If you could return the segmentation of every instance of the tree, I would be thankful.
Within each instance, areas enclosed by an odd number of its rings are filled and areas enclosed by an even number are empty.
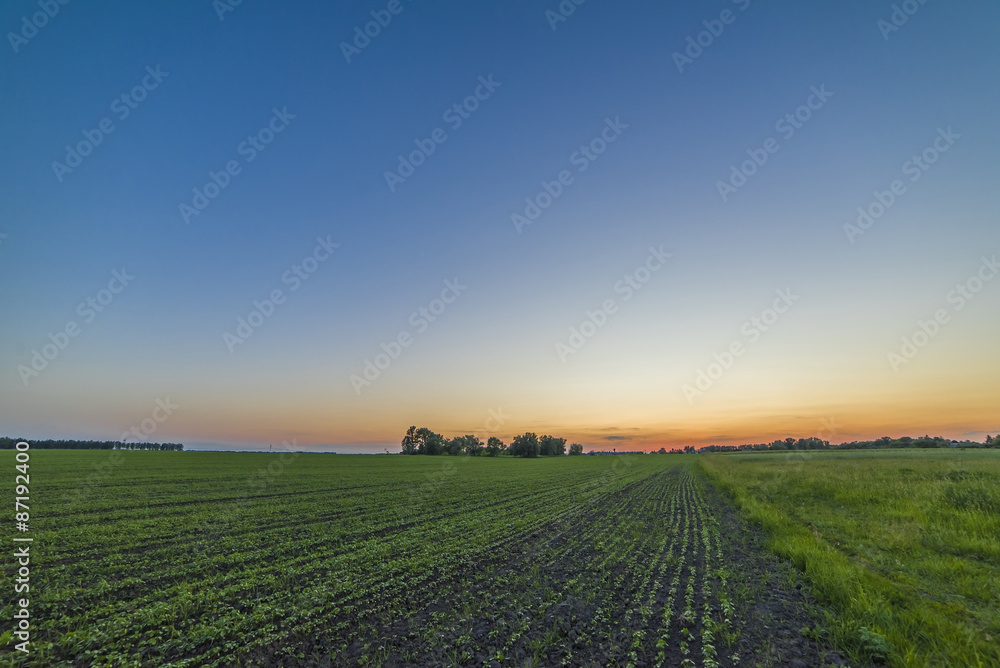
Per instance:
[[[582,444],[574,443],[569,446],[569,455],[573,456],[578,455],[583,455],[583,448]]]
[[[539,440],[536,434],[528,432],[514,438],[508,450],[511,455],[521,457],[528,457],[533,458],[539,456]]]
[[[417,440],[417,454],[432,455],[440,455],[445,453],[447,444],[443,436],[434,432],[427,428],[421,427],[415,431],[415,436]]]
[[[479,438],[473,435],[464,435],[466,436],[456,438],[453,442],[457,441],[461,448],[459,453],[452,453],[455,454],[459,454],[463,451],[466,455],[473,456],[478,456],[482,454],[483,450],[483,443]]]
[[[545,435],[539,438],[539,454],[542,456],[549,456],[564,455],[566,451],[566,439],[562,438],[557,438],[549,435]]]
[[[496,437],[489,437],[485,450],[486,456],[495,457],[503,453],[506,449],[506,447],[500,439]]]
[[[402,440],[401,446],[402,448],[402,454],[415,455],[418,451],[418,439],[416,435],[416,426],[410,426]]]
[[[657,454],[667,454],[665,447],[661,447],[657,452]]]
[[[442,435],[432,432],[426,440],[425,445],[427,450],[427,454],[432,455],[442,455],[446,453],[447,441]]]
[[[449,455],[458,455],[462,453],[464,449],[464,437],[456,437],[446,441],[445,452]]]

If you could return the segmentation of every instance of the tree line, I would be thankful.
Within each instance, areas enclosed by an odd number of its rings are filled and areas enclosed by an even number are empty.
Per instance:
[[[662,447],[657,454],[679,454],[699,452],[708,453],[717,452],[764,451],[818,450],[890,449],[895,448],[947,448],[952,446],[952,440],[941,437],[926,436],[916,438],[907,436],[896,438],[886,436],[870,441],[856,441],[833,444],[815,437],[798,439],[792,438],[778,439],[770,443],[744,444],[735,446],[719,445],[710,445],[696,449],[690,445],[680,449],[667,450]],[[1000,448],[1000,436],[987,435],[985,442],[965,441],[958,442],[958,447],[969,448]]]
[[[822,450],[833,447],[839,447],[835,445],[831,446],[830,442],[814,437],[796,439],[791,437],[783,439],[777,439],[771,443],[753,444],[743,444],[736,446],[728,446],[710,445],[697,449],[700,452],[766,451],[809,450]]]
[[[410,426],[401,442],[402,454],[411,455],[458,455],[494,457],[505,456],[532,458],[543,456],[559,456],[567,454],[566,439],[547,435],[539,436],[534,433],[529,432],[516,436],[508,446],[498,437],[489,437],[485,443],[475,435],[457,436],[449,439],[425,427]],[[568,455],[583,455],[583,446],[580,444],[570,444]]]
[[[126,450],[179,451],[183,451],[183,445],[176,443],[155,443],[111,441],[87,441],[62,439],[54,440],[34,440],[19,438],[0,437],[0,449],[14,449],[17,442],[25,441],[29,443],[32,449],[71,449]]]

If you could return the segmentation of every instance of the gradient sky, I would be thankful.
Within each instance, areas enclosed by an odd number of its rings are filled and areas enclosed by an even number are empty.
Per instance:
[[[341,46],[390,2],[244,2],[219,16],[220,1],[68,3],[36,31],[24,27],[40,5],[17,0],[0,10],[0,114],[0,398],[0,433],[31,438],[115,439],[146,420],[150,439],[201,447],[257,448],[279,443],[344,452],[396,450],[407,425],[426,425],[447,435],[553,433],[596,449],[645,449],[818,435],[832,441],[926,433],[979,440],[999,430],[1000,277],[976,285],[977,272],[1000,252],[1000,9],[995,2],[930,0],[891,33],[892,2],[586,2],[552,29],[552,2],[401,2],[402,10],[348,63]],[[439,127],[448,136],[413,174],[391,191],[384,175]],[[906,191],[852,244],[844,227],[898,178]],[[178,207],[235,159],[241,172],[187,224]],[[534,222],[517,231],[511,218],[565,169],[574,179]],[[724,202],[716,185],[771,137],[779,149]],[[286,300],[232,353],[224,338],[276,289]],[[351,381],[403,331],[413,340],[360,394]],[[556,347],[610,298],[616,312],[572,355]],[[107,117],[115,127],[71,173],[52,167]],[[271,121],[274,108],[295,116],[250,163],[238,147]],[[443,114],[478,89],[480,76],[500,84],[456,130]],[[313,253],[319,237],[340,245],[296,290],[286,273]],[[628,127],[584,170],[574,153],[600,135],[608,118]],[[940,309],[947,320],[904,365],[889,358]],[[813,86],[833,93],[790,137],[775,124],[809,100]],[[672,255],[628,301],[621,281],[647,263],[651,247]],[[913,182],[905,164],[951,130],[949,148]],[[466,287],[425,329],[410,315],[429,307],[454,280]],[[158,68],[166,75],[124,119],[120,99]],[[795,301],[765,332],[754,325],[781,291],[790,290]],[[680,71],[674,57],[707,29],[721,33]],[[100,293],[121,269],[135,278],[118,294]],[[726,370],[709,366],[736,342],[745,348]],[[965,304],[952,291],[971,280],[980,291]],[[114,298],[90,320],[86,299]],[[693,396],[700,371],[719,376]],[[71,320],[80,328],[75,338],[59,337]]]

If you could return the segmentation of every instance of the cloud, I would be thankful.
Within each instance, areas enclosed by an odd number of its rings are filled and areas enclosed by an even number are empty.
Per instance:
[[[610,441],[618,441],[631,440],[631,437],[622,436],[618,435],[614,435],[610,436],[606,436],[602,438],[605,440]]]

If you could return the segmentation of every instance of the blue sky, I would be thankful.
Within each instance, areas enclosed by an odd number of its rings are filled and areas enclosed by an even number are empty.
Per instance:
[[[673,443],[743,442],[814,433],[824,417],[839,416],[846,438],[908,433],[996,432],[996,332],[1000,281],[990,283],[909,362],[895,369],[887,356],[937,308],[953,309],[946,295],[1000,249],[997,227],[999,11],[995,3],[927,1],[886,39],[877,22],[892,20],[893,3],[584,3],[553,30],[545,12],[559,3],[400,2],[401,11],[348,64],[339,46],[389,3],[244,2],[222,16],[208,0],[172,5],[115,2],[65,5],[15,51],[8,34],[0,60],[3,115],[0,214],[1,421],[5,432],[32,437],[115,438],[167,396],[183,406],[150,439],[249,446],[294,438],[305,445],[363,451],[397,443],[408,424],[425,424],[450,434],[480,429],[489,411],[502,406],[511,416],[497,433],[556,431],[591,445],[618,434],[640,448]],[[682,391],[786,287],[802,298],[693,404]],[[573,355],[561,360],[556,344],[615,292],[614,286],[662,245],[672,258]],[[872,227],[849,243],[843,227],[898,178],[907,190]],[[533,224],[517,232],[510,218],[565,169],[574,179]],[[277,288],[288,299],[231,353],[223,337]],[[448,137],[393,193],[384,175],[439,127]],[[780,148],[724,202],[716,185],[771,137]],[[234,159],[241,172],[188,224],[178,209]],[[352,379],[402,331],[413,332],[413,344],[358,393]],[[76,169],[57,178],[52,166],[107,117],[115,126]],[[122,267],[136,277],[91,323],[83,323],[76,306],[99,293]],[[456,278],[469,288],[420,334],[409,320]],[[19,371],[71,319],[82,331],[35,376]],[[281,277],[313,252],[319,237],[340,245],[295,292]],[[902,166],[950,127],[957,140],[913,183]],[[627,128],[581,173],[571,156],[601,133],[608,118]],[[238,147],[270,122],[275,109],[294,117],[250,163]],[[833,94],[788,138],[774,126],[823,86]],[[456,130],[442,116],[480,87],[480,76],[500,84]],[[674,57],[724,12],[732,21],[679,73]],[[114,101],[148,77],[147,67],[167,74],[123,120]],[[20,32],[40,5],[18,0],[0,12],[4,33]]]

